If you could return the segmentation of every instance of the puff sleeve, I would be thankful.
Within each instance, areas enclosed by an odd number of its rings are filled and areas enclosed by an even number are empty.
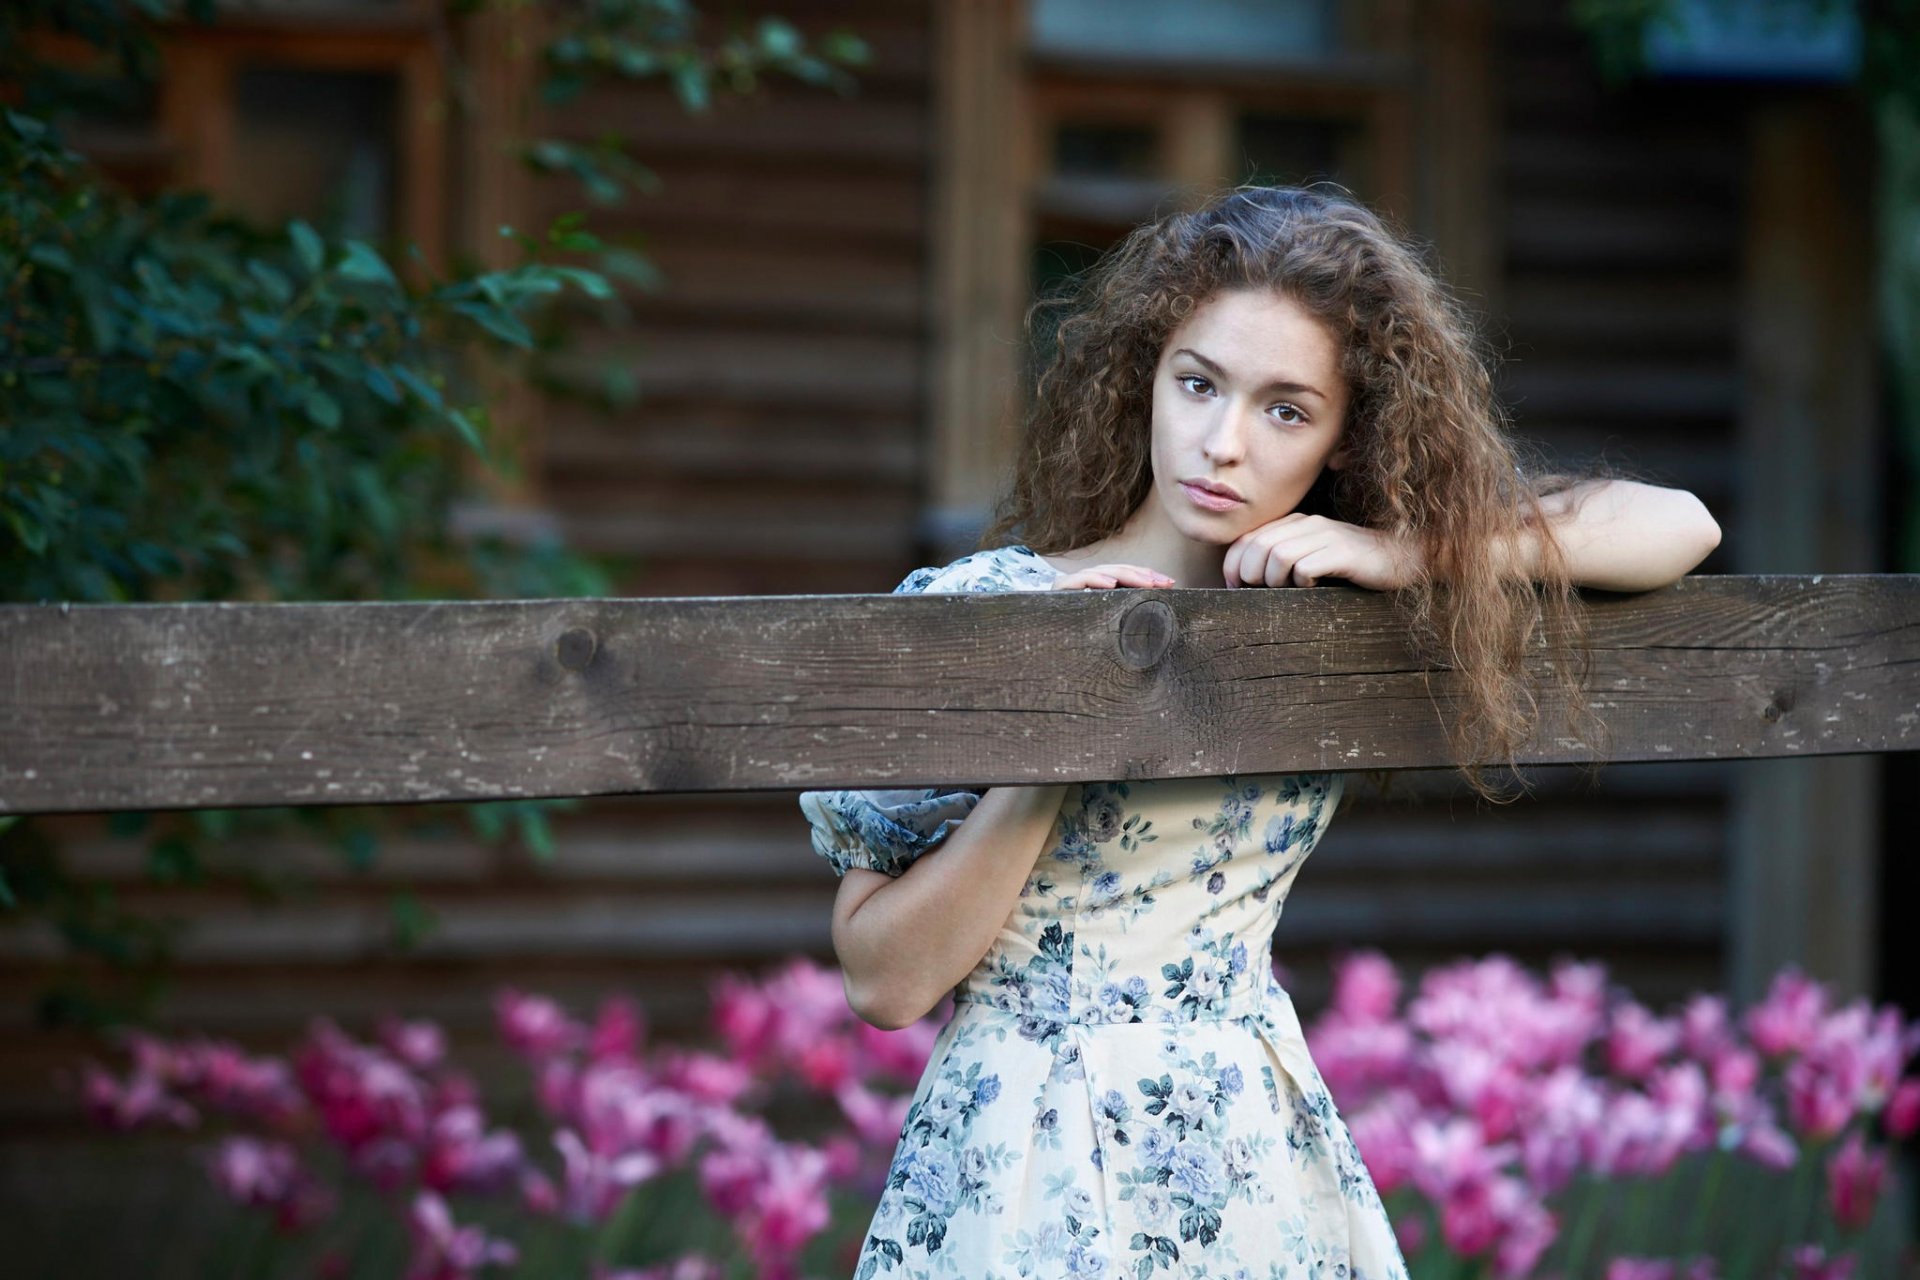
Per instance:
[[[957,788],[914,788],[886,790],[835,790],[803,792],[799,798],[800,809],[810,824],[812,847],[841,877],[853,866],[898,877],[920,856],[937,845],[972,811],[982,792]],[[947,566],[916,569],[895,588],[893,594],[1028,590],[1044,585],[1050,574],[1036,574],[1025,560],[1010,564],[994,551],[974,553]]]

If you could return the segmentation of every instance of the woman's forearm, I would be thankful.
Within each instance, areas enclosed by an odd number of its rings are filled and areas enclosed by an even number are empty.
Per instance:
[[[1688,491],[1622,480],[1588,481],[1540,499],[1575,584],[1613,591],[1644,591],[1674,583],[1698,565],[1719,543],[1722,531],[1699,499]],[[1542,548],[1539,530],[1530,528],[1499,548],[1514,575],[1539,580]]]
[[[868,1023],[890,1029],[909,1025],[930,1011],[985,955],[1012,911],[1051,832],[1066,791],[1065,785],[991,787],[938,847],[921,856],[897,878],[859,869],[849,870],[834,911],[833,940],[852,1008]]]

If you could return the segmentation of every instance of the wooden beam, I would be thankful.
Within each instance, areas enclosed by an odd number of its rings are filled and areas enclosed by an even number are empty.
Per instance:
[[[1873,223],[1871,122],[1855,101],[1807,94],[1764,105],[1752,113],[1742,304],[1738,507],[1732,525],[1737,564],[1767,571],[1804,572],[1819,567],[1867,573],[1884,564],[1878,537],[1885,498],[1875,349]],[[1757,1000],[1782,964],[1797,963],[1848,996],[1870,994],[1876,964],[1880,834],[1879,761],[1851,758],[1799,769],[1768,765],[1742,773],[1732,815],[1736,831],[1729,986],[1735,999]]]
[[[1026,0],[973,0],[972,4],[934,4],[933,94],[936,134],[928,236],[933,282],[928,296],[929,442],[926,450],[924,540],[944,560],[973,549],[1018,446],[1017,385],[1022,344],[1022,310],[1029,291],[1025,200],[1021,179],[1022,158],[1036,143],[1022,132],[1031,127],[1019,59],[1024,43]]]
[[[1389,597],[1332,586],[1314,589],[517,601],[463,603],[60,605],[0,606],[0,813],[310,804],[366,804],[807,787],[1033,783],[1267,772],[1447,767],[1452,678],[1414,662]],[[1586,604],[1594,646],[1593,688],[1619,761],[1816,755],[1909,749],[1920,743],[1920,576],[1698,577],[1643,595],[1594,594]],[[1583,762],[1589,753],[1566,738],[1554,714],[1522,761]]]

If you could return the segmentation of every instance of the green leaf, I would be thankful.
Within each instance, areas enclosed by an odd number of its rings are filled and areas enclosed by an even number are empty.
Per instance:
[[[455,428],[464,440],[475,453],[484,457],[486,453],[485,445],[477,429],[466,413],[457,409],[450,409],[446,415],[447,419]]]
[[[615,296],[615,291],[605,277],[597,272],[579,268],[562,266],[551,269],[561,278],[572,283],[588,296],[600,300],[607,300]]]
[[[704,68],[692,61],[684,61],[674,67],[672,75],[677,95],[685,108],[691,112],[704,113],[710,104],[710,92]]]
[[[758,33],[760,48],[766,56],[773,59],[785,59],[793,57],[799,53],[803,43],[799,32],[789,23],[774,17],[766,17],[761,20]]]
[[[150,848],[148,855],[148,876],[158,884],[194,884],[202,881],[203,875],[199,856],[193,844],[182,835],[169,835],[156,840]]]
[[[339,428],[341,421],[341,410],[339,404],[333,397],[323,390],[317,388],[308,392],[304,401],[304,407],[307,417],[316,425],[328,430]]]
[[[408,388],[423,402],[436,412],[443,411],[443,400],[439,391],[423,377],[412,369],[404,365],[394,365],[391,370],[392,376]]]
[[[363,242],[349,239],[346,243],[346,253],[338,268],[339,275],[347,279],[378,285],[397,291],[399,287],[398,281],[385,261],[375,250]]]
[[[363,383],[373,394],[390,405],[399,406],[404,400],[404,394],[392,376],[378,364],[369,362],[362,371]]]
[[[438,924],[435,915],[410,892],[399,892],[390,899],[390,917],[395,945],[404,951],[414,948]]]
[[[555,846],[550,826],[543,811],[531,807],[520,814],[520,834],[523,842],[536,859],[542,862],[551,862],[555,854]]]
[[[325,264],[325,247],[321,238],[310,225],[300,219],[289,223],[288,232],[297,256],[304,270],[310,275],[319,273]]]
[[[476,303],[454,303],[451,309],[472,319],[488,332],[508,344],[524,349],[531,349],[533,344],[532,334],[517,317],[499,307]]]

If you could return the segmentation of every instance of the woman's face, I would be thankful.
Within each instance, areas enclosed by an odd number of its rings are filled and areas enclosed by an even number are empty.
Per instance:
[[[1223,291],[1200,305],[1166,340],[1156,369],[1152,401],[1151,452],[1155,498],[1168,522],[1194,541],[1225,545],[1256,527],[1291,513],[1327,464],[1344,465],[1340,444],[1348,394],[1339,372],[1341,351],[1330,328],[1289,298],[1271,290]]]

